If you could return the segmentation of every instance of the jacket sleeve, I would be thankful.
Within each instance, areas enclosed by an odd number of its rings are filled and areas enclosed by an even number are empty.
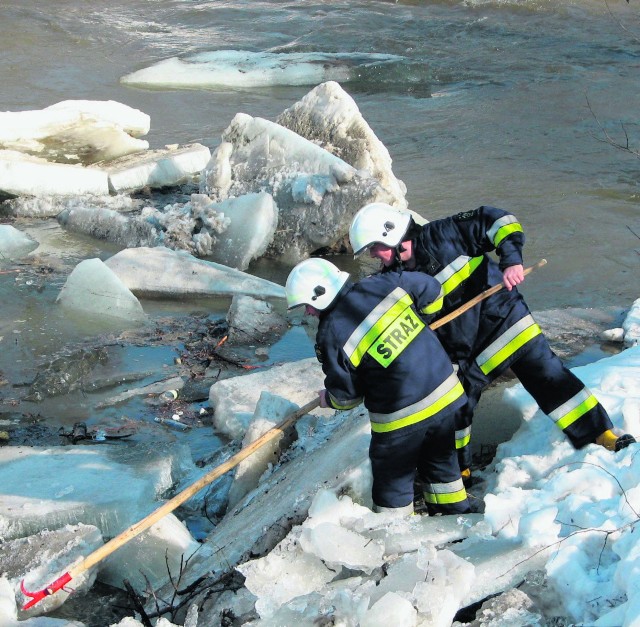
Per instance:
[[[324,384],[327,391],[327,401],[335,410],[346,410],[357,406],[363,401],[363,394],[359,388],[356,370],[349,361],[341,346],[337,343],[335,335],[331,331],[330,321],[319,328],[316,340],[316,353],[321,363],[325,378]]]
[[[427,316],[427,307],[441,297],[441,285],[435,278],[422,272],[412,271],[404,271],[400,276],[400,285],[412,296],[417,310],[422,314],[422,318],[426,320],[434,316]]]
[[[489,206],[482,206],[475,210],[461,213],[451,217],[461,236],[472,255],[483,254],[495,250],[499,258],[499,266],[501,270],[511,266],[523,263],[522,250],[525,242],[525,238],[522,227],[517,218],[509,212]]]

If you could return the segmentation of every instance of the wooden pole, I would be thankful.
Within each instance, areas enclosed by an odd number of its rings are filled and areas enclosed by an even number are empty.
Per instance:
[[[70,581],[96,564],[147,529],[215,480],[236,466],[258,449],[281,434],[300,418],[319,406],[320,398],[316,398],[286,417],[281,422],[236,454],[204,475],[200,479],[165,503],[153,512],[118,535],[97,549],[47,587],[37,592],[29,592],[24,587],[24,580],[21,584],[21,592],[32,599],[22,607],[28,609],[45,597],[56,592]],[[430,329],[436,329],[457,317],[475,305],[503,288],[503,284],[499,284],[483,292],[446,316],[431,324]],[[546,260],[542,259],[538,263],[524,270],[525,275],[546,264]]]
[[[445,316],[437,320],[429,326],[432,330],[436,329],[457,317],[483,300],[503,289],[504,285],[500,283],[482,292]],[[543,266],[547,263],[546,259],[542,259],[534,265],[525,269],[523,274],[526,276],[534,270]]]
[[[296,411],[290,414],[277,425],[223,463],[214,468],[184,490],[147,516],[122,532],[84,558],[81,562],[73,566],[60,578],[44,589],[34,593],[28,592],[21,582],[21,589],[24,595],[31,597],[31,601],[24,605],[22,609],[27,609],[45,597],[64,587],[67,583],[99,562],[119,548],[137,536],[190,498],[203,488],[236,466],[258,449],[281,434],[300,418],[319,406],[321,400],[317,397]]]

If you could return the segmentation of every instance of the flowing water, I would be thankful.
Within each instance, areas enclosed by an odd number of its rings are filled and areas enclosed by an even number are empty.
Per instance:
[[[140,109],[151,116],[150,146],[198,141],[213,148],[237,111],[271,119],[312,89],[308,86],[204,90],[142,90],[119,84],[120,77],[166,58],[227,49],[257,51],[395,54],[405,61],[354,74],[343,85],[392,156],[394,173],[407,184],[410,207],[431,219],[488,204],[513,210],[523,222],[528,238],[526,252],[529,263],[546,256],[550,264],[526,289],[532,307],[627,305],[638,296],[639,235],[638,158],[603,141],[603,127],[615,141],[640,151],[639,113],[640,13],[634,4],[613,0],[533,0],[405,2],[217,1],[79,0],[5,0],[0,8],[3,53],[0,59],[0,110],[39,109],[65,99],[113,99]],[[83,254],[92,254],[98,245],[90,242]]]
[[[633,151],[640,151],[640,12],[634,4],[616,0],[524,0],[352,1],[348,2],[284,1],[95,0],[90,3],[73,0],[5,0],[0,8],[0,36],[4,48],[0,61],[0,111],[40,109],[65,99],[116,100],[146,112],[151,116],[150,144],[153,149],[169,143],[201,142],[213,149],[236,112],[272,119],[307,93],[314,85],[203,89],[140,89],[121,84],[121,77],[167,58],[221,50],[397,55],[397,62],[360,69],[346,68],[342,85],[391,154],[395,175],[406,183],[410,207],[431,219],[489,204],[515,211],[527,233],[526,258],[528,265],[545,256],[550,263],[529,278],[523,288],[531,308],[628,306],[638,297],[640,256],[639,161]],[[53,276],[0,274],[0,300],[2,304],[0,369],[11,384],[22,384],[32,378],[39,359],[51,355],[67,343],[94,331],[57,310],[54,301],[67,273],[84,257],[106,258],[118,250],[115,246],[63,231],[54,220],[19,220],[15,223],[41,242],[38,254],[59,265]],[[289,268],[263,260],[252,266],[252,272],[282,283]],[[207,310],[208,303],[183,303],[183,310]],[[163,304],[144,303],[151,315],[163,314]],[[358,271],[348,257],[337,262]],[[308,356],[307,344],[296,355]],[[139,359],[158,360],[152,353]],[[3,399],[12,399],[5,386]]]

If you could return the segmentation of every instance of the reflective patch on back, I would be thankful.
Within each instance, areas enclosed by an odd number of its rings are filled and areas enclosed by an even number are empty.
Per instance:
[[[378,337],[367,352],[372,357],[381,365],[386,368],[396,359],[424,328],[425,324],[411,307],[407,307]]]

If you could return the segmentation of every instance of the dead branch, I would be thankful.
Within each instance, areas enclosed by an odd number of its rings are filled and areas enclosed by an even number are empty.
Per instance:
[[[616,476],[600,465],[590,462],[572,462],[558,467],[549,472],[549,476],[557,471],[572,465],[590,465],[600,469],[614,479],[618,485],[625,501],[635,516],[637,518],[615,529],[611,530],[607,530],[595,528],[581,528],[554,542],[537,550],[531,555],[515,564],[501,575],[498,577],[503,577],[520,565],[528,561],[539,554],[548,550],[554,547],[558,547],[567,540],[576,535],[584,533],[598,532],[605,534],[604,542],[599,556],[597,568],[599,567],[606,543],[609,536],[622,531],[633,526],[640,521],[640,515],[635,510],[628,500],[626,492],[620,483]],[[568,526],[577,526],[557,520],[555,522]]]
[[[153,627],[149,617],[146,613],[142,602],[139,596],[133,588],[129,581],[125,579],[123,582],[124,584],[129,598],[132,602],[136,611],[140,614],[140,622],[146,627]]]
[[[625,26],[617,16],[615,16],[610,7],[608,0],[605,0],[605,5],[609,14],[616,23],[620,28],[622,30],[633,38],[637,41],[640,41],[640,37],[639,37]],[[627,4],[629,4],[629,0],[626,0]]]
[[[598,141],[605,143],[617,149],[632,155],[640,159],[640,152],[631,148],[628,134],[623,122],[620,123],[625,139],[624,144],[619,142],[612,138],[608,132],[604,127],[594,112],[588,97],[585,92],[585,99],[589,110],[597,125],[601,132],[603,137],[600,137],[592,133],[592,137]]]

